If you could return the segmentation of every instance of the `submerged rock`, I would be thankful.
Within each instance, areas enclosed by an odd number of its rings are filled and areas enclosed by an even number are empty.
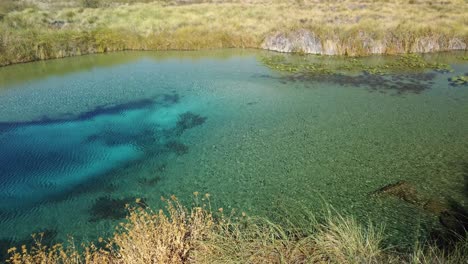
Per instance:
[[[395,183],[389,184],[373,192],[372,195],[377,196],[392,196],[400,199],[408,203],[416,206],[427,212],[438,215],[440,215],[446,212],[450,212],[451,208],[448,203],[439,199],[429,198],[423,195],[418,192],[414,185],[406,181],[402,180]]]
[[[444,229],[436,231],[433,235],[440,242],[446,243],[455,241],[467,235],[468,225],[468,210],[459,203],[452,200],[446,201],[434,198],[428,198],[420,194],[412,184],[406,181],[398,181],[397,183],[389,184],[373,192],[372,195],[380,196],[385,195],[393,196],[418,207],[425,211],[438,216],[440,224]]]
[[[387,185],[377,190],[372,194],[377,195],[387,195],[396,197],[407,202],[411,204],[420,205],[424,204],[422,200],[422,199],[413,185],[412,186],[409,182],[402,180],[404,181],[399,181],[395,183]]]

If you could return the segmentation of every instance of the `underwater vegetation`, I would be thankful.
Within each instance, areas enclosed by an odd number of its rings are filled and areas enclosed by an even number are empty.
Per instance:
[[[126,217],[127,215],[126,205],[130,203],[136,199],[134,198],[117,199],[104,196],[106,197],[101,197],[97,199],[93,206],[90,208],[89,213],[91,216],[90,221],[96,221],[104,219],[120,219]]]
[[[158,174],[157,176],[144,178],[140,179],[139,182],[141,185],[148,186],[154,186],[158,184],[161,180],[161,178]]]
[[[180,115],[176,124],[175,133],[180,136],[183,132],[187,130],[201,125],[205,122],[207,118],[191,112],[187,112]]]
[[[186,145],[176,141],[169,141],[169,142],[165,144],[166,148],[173,152],[179,156],[183,155],[187,153],[188,153],[189,148]]]
[[[422,92],[425,90],[430,88],[433,83],[432,81],[435,77],[434,73],[402,74],[375,75],[366,72],[358,75],[349,75],[337,73],[331,74],[312,74],[314,75],[300,74],[288,75],[280,77],[280,82],[286,84],[289,82],[302,82],[306,85],[310,85],[314,83],[326,82],[340,85],[346,87],[367,87],[371,91],[378,91],[382,92],[393,91],[400,95],[407,93],[412,93],[417,94]]]

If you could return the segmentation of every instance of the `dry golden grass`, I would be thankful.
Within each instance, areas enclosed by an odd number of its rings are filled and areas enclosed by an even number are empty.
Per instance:
[[[324,46],[336,45],[347,47],[349,53],[362,55],[369,51],[362,50],[362,38],[369,38],[384,43],[386,53],[408,52],[418,39],[422,39],[421,46],[428,42],[437,43],[442,50],[449,46],[449,40],[454,38],[468,44],[468,3],[464,0],[433,1],[423,0],[371,1],[361,0],[328,1],[296,0],[185,1],[157,1],[146,3],[134,0],[120,1],[106,0],[101,8],[82,8],[77,1],[67,2],[51,0],[45,7],[33,0],[37,7],[11,12],[5,15],[0,23],[0,65],[42,59],[116,50],[165,50],[174,49],[191,50],[213,48],[260,48],[265,38],[277,32],[293,32],[299,29],[309,30],[321,39]]]
[[[193,253],[201,249],[201,243],[212,235],[214,223],[213,215],[208,211],[200,207],[196,207],[189,211],[180,204],[174,196],[171,200],[168,201],[167,214],[162,210],[156,213],[145,211],[132,211],[128,219],[128,223],[122,224],[121,229],[111,240],[110,247],[120,249],[113,254],[120,263],[135,263],[135,261],[142,263],[182,263],[193,262]]]
[[[398,29],[416,31],[432,31],[466,37],[468,32],[467,22],[468,5],[464,0],[434,1],[364,1],[360,0],[330,1],[277,1],[239,1],[216,3],[202,3],[186,5],[170,4],[164,1],[158,1],[150,3],[139,3],[131,5],[120,5],[103,8],[67,8],[49,11],[45,10],[27,10],[9,15],[11,20],[19,20],[30,27],[39,27],[48,26],[47,21],[59,20],[68,21],[66,28],[76,30],[92,29],[98,27],[112,29],[126,29],[146,35],[191,30],[213,32],[228,32],[232,34],[248,35],[258,37],[264,37],[267,33],[278,30],[296,28],[312,29],[321,34],[339,34],[348,34],[354,30],[363,30],[378,34],[385,34],[385,29]]]
[[[92,244],[80,251],[71,240],[66,248],[60,244],[48,248],[41,244],[41,235],[35,237],[37,244],[30,250],[24,246],[20,249],[13,248],[9,250],[10,257],[7,263],[65,263],[69,264],[86,263],[129,263],[273,263],[424,263],[466,263],[468,259],[467,253],[468,245],[467,240],[461,240],[449,253],[434,246],[416,247],[415,253],[399,254],[381,246],[385,236],[381,229],[371,225],[364,227],[352,218],[344,218],[340,216],[330,216],[326,222],[319,224],[313,220],[309,225],[314,228],[285,228],[262,218],[248,217],[244,213],[225,215],[221,208],[215,213],[211,211],[208,194],[201,201],[196,193],[197,204],[190,210],[181,205],[175,196],[168,200],[166,209],[155,212],[148,209],[131,209],[127,220],[119,226],[114,236],[106,242],[100,239],[99,243],[104,246],[99,248]]]

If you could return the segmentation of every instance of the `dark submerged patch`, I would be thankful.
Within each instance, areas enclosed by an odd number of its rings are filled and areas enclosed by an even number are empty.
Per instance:
[[[148,177],[139,179],[139,181],[140,185],[147,186],[151,186],[151,187],[156,185],[160,182],[161,178],[159,175],[157,175],[153,177]]]
[[[191,112],[187,112],[180,115],[179,116],[178,121],[176,125],[176,135],[181,135],[184,131],[201,125],[204,124],[207,118]]]
[[[92,135],[86,138],[85,143],[91,142],[102,141],[106,145],[111,147],[113,146],[129,144],[136,146],[143,150],[148,147],[153,145],[159,141],[159,139],[156,128],[152,129],[147,128],[140,131],[136,133],[128,132],[122,132],[117,128],[110,130],[105,130],[97,134]]]
[[[9,122],[0,122],[0,133],[18,127],[26,126],[43,125],[71,122],[82,121],[88,120],[103,115],[113,115],[120,114],[125,111],[141,109],[147,108],[156,105],[161,105],[166,106],[178,103],[181,97],[177,94],[165,94],[161,96],[153,98],[136,100],[125,103],[110,105],[104,105],[98,106],[92,110],[81,113],[77,115],[73,115],[70,113],[65,114],[61,117],[53,118],[46,116],[44,116],[36,120],[29,121]]]
[[[180,98],[179,94],[166,94],[163,96],[163,100],[166,104],[171,105],[179,103],[180,99]]]
[[[167,143],[166,142],[165,146],[168,150],[180,156],[188,153],[189,147],[182,143],[175,141],[171,141]]]
[[[332,74],[316,75],[317,74],[312,75],[298,74],[281,77],[282,81],[293,82],[308,82],[317,83],[326,82],[339,85],[345,87],[367,87],[371,91],[394,91],[398,94],[411,93],[418,94],[430,88],[433,83],[432,80],[436,77],[435,73],[431,72],[429,73],[405,74],[383,75],[365,73],[358,75]]]
[[[98,198],[90,209],[89,212],[91,216],[90,221],[93,222],[103,220],[116,220],[121,219],[126,217],[128,213],[127,205],[131,204],[131,203],[135,202],[135,198],[131,197],[120,199],[112,198],[108,196],[104,196]]]

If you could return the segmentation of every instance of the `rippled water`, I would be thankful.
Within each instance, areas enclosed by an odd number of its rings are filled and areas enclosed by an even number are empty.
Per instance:
[[[436,55],[451,63],[454,73],[441,73],[432,71],[393,74],[385,76],[358,74],[311,77],[284,74],[270,70],[262,64],[260,58],[271,54],[266,52],[230,50],[213,52],[137,52],[87,56],[0,68],[0,226],[0,247],[3,251],[10,245],[29,242],[31,232],[45,232],[48,241],[64,241],[69,233],[81,242],[111,235],[115,225],[126,216],[125,205],[140,197],[151,207],[161,207],[160,197],[175,194],[190,205],[191,192],[210,193],[214,206],[275,218],[286,211],[298,217],[304,209],[320,211],[327,202],[339,212],[385,225],[388,234],[396,240],[412,241],[438,225],[437,215],[419,206],[391,197],[377,197],[370,195],[377,189],[400,180],[408,181],[422,196],[439,201],[452,200],[465,207],[468,200],[468,86],[450,86],[447,78],[468,73],[468,62],[456,59],[464,54]]]

